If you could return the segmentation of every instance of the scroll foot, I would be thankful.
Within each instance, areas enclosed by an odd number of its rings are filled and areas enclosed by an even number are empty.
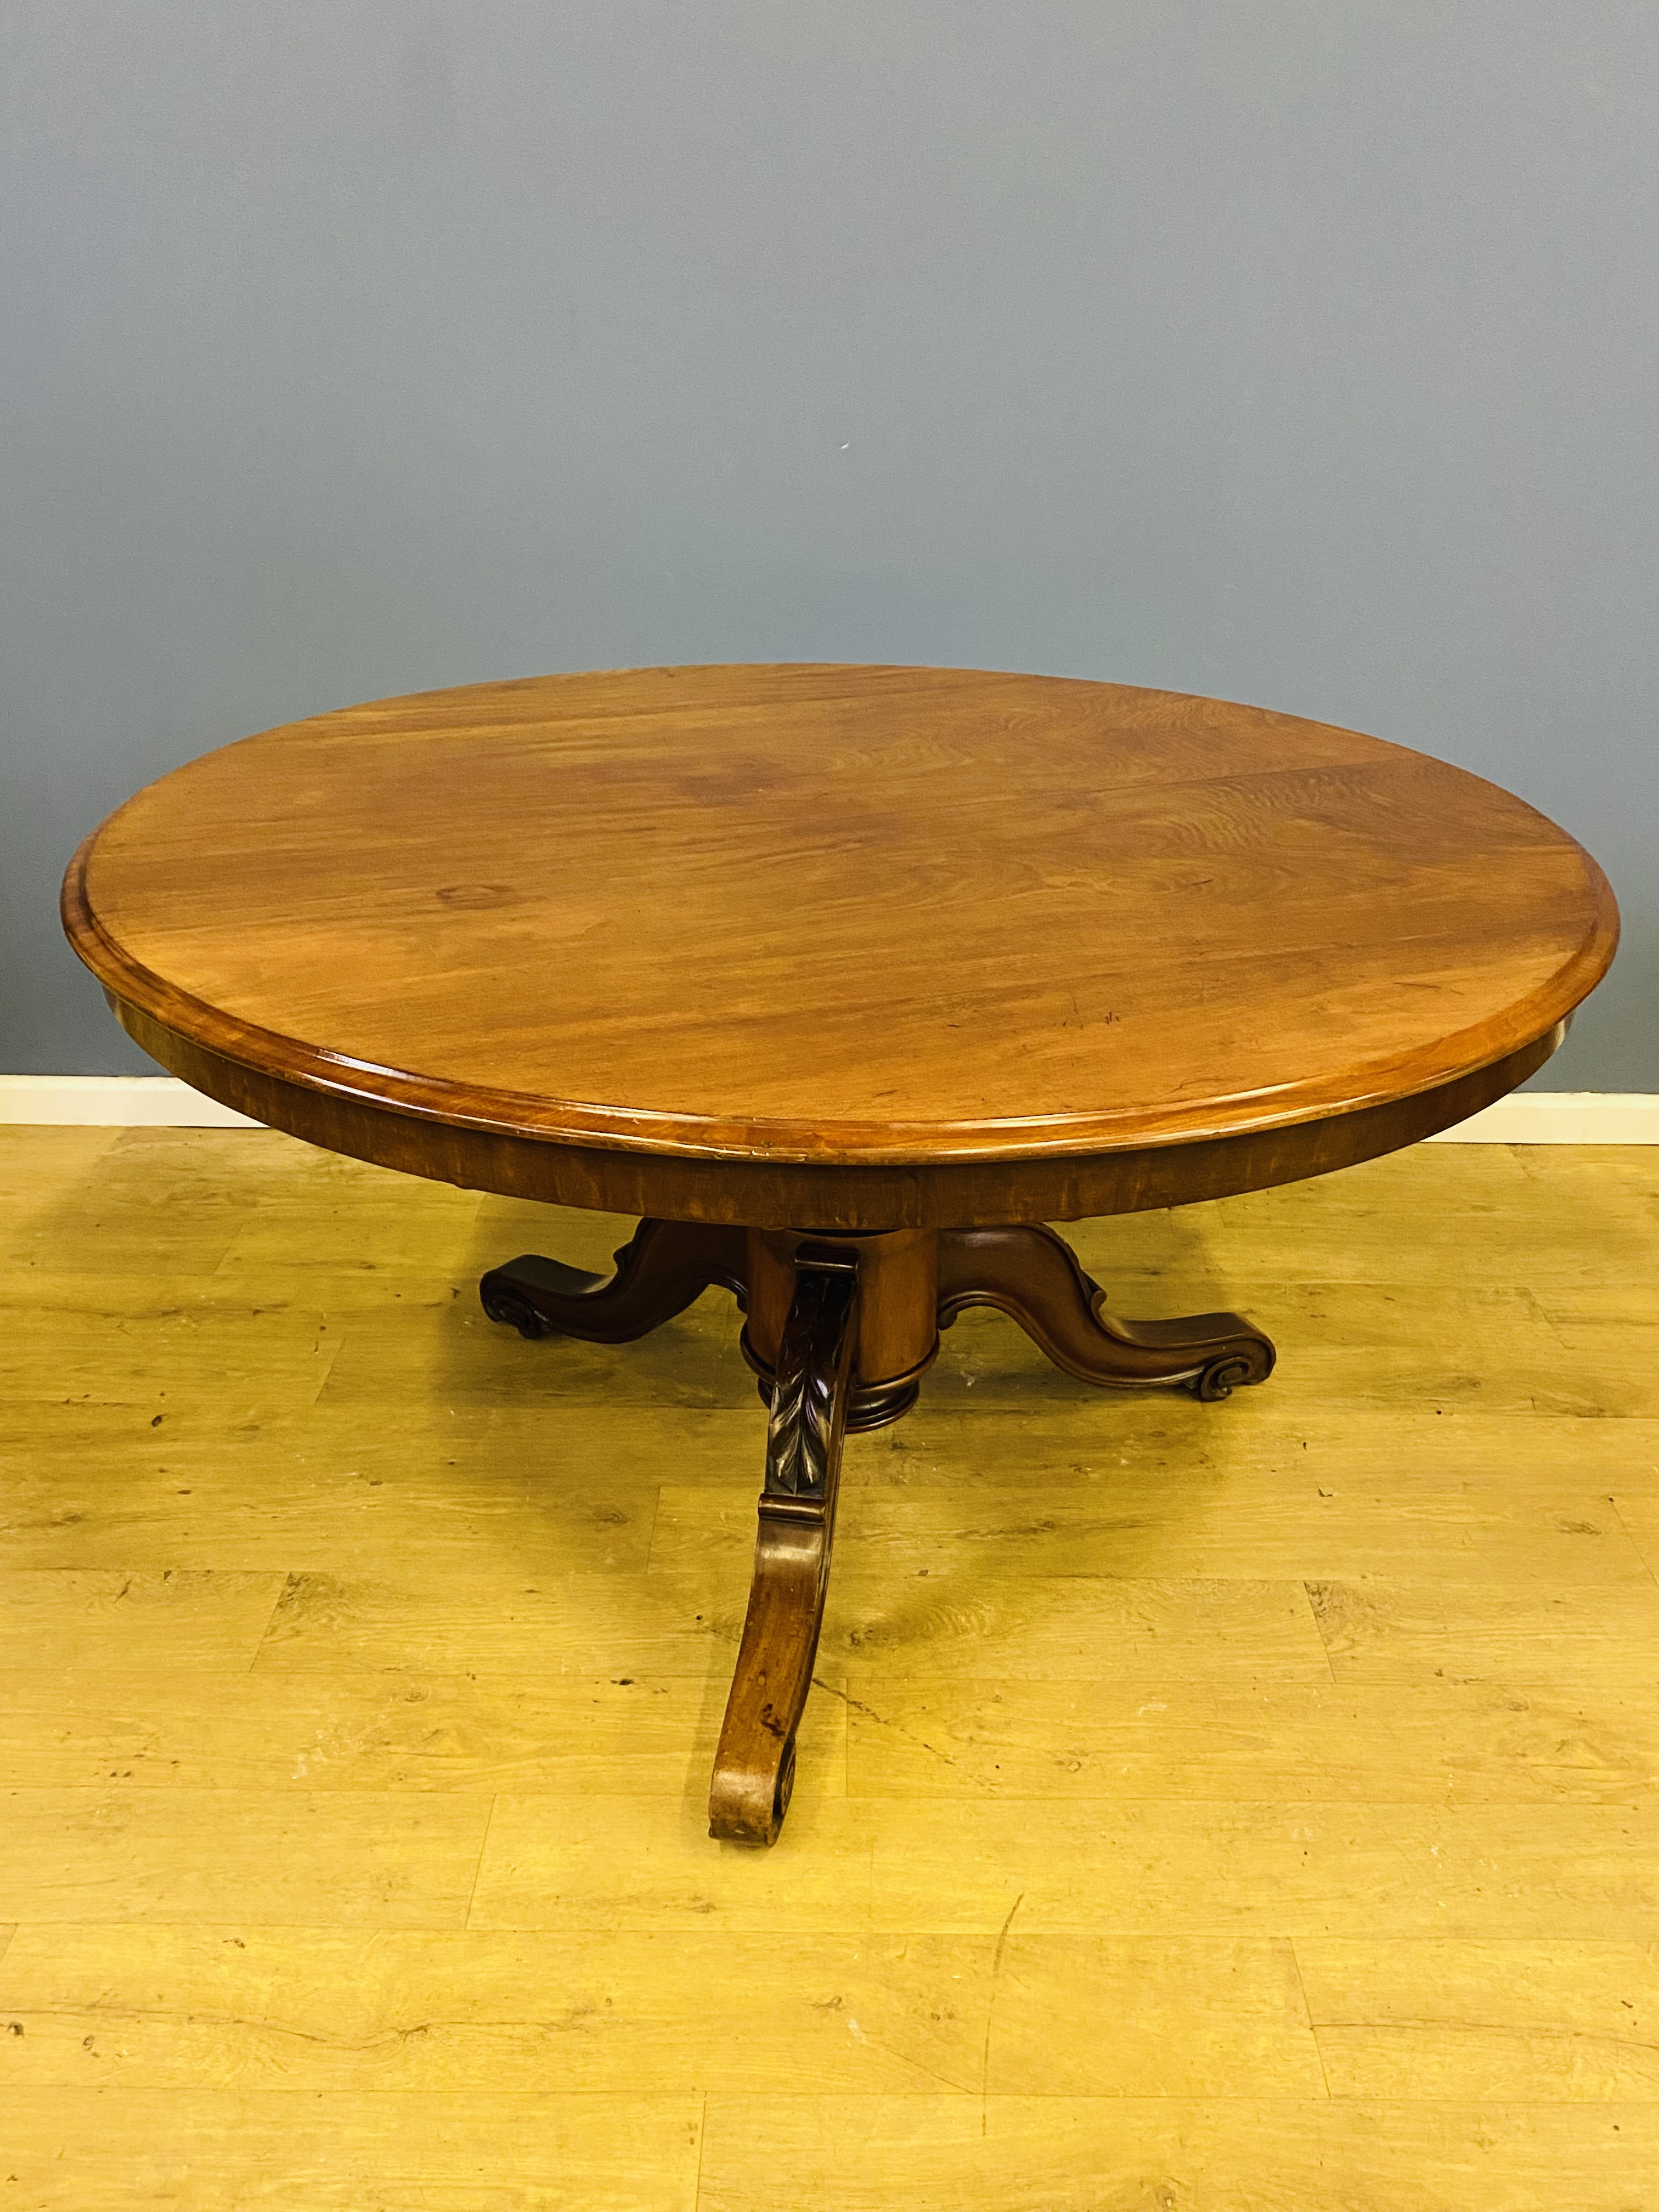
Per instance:
[[[1115,1387],[1158,1384],[1182,1385],[1206,1401],[1226,1398],[1235,1387],[1264,1381],[1274,1365],[1275,1350],[1269,1339],[1239,1315],[1222,1312],[1170,1321],[1133,1322],[1114,1317],[1104,1310],[1104,1293],[1082,1268],[1068,1245],[1045,1228],[1012,1226],[943,1231],[939,1239],[939,1322],[945,1328],[969,1305],[989,1305],[1010,1315],[1060,1368],[1085,1382]]]
[[[809,1693],[825,1601],[842,1443],[850,1395],[856,1331],[857,1273],[852,1259],[802,1250],[776,1366],[752,1583],[738,1655],[716,1755],[710,1799],[710,1835],[721,1839],[767,1846],[777,1839],[793,1783],[796,1734]]]
[[[640,1338],[685,1310],[712,1283],[730,1288],[743,1305],[746,1293],[746,1232],[740,1229],[647,1219],[616,1255],[616,1273],[608,1278],[530,1254],[485,1273],[479,1285],[483,1309],[491,1320],[515,1327],[525,1338],[564,1335],[599,1343],[617,1344]]]

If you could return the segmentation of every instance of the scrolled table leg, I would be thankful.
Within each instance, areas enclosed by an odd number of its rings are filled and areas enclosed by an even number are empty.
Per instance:
[[[853,1259],[803,1249],[798,1255],[796,1282],[775,1370],[751,1589],[735,1671],[716,1755],[710,1798],[710,1835],[761,1846],[776,1841],[793,1782],[796,1734],[810,1689],[827,1589],[842,1443],[851,1390],[856,1334],[857,1273]]]
[[[647,1218],[616,1255],[616,1273],[608,1278],[535,1255],[525,1255],[483,1274],[479,1287],[483,1309],[491,1320],[514,1327],[526,1338],[562,1335],[611,1345],[634,1340],[677,1316],[714,1283],[732,1290],[742,1304],[746,1293],[746,1234],[743,1230]]]
[[[1048,1230],[1030,1225],[943,1231],[939,1240],[939,1325],[945,1328],[969,1305],[989,1305],[1012,1316],[1056,1365],[1083,1381],[1116,1388],[1163,1383],[1183,1386],[1206,1401],[1224,1399],[1234,1387],[1264,1381],[1274,1367],[1275,1350],[1267,1335],[1237,1313],[1218,1312],[1168,1321],[1129,1321],[1109,1314],[1100,1286],[1085,1272],[1070,1247]]]

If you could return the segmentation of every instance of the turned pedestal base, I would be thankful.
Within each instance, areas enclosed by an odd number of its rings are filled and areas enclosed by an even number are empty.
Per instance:
[[[1181,1386],[1211,1401],[1267,1377],[1275,1360],[1272,1342],[1238,1315],[1224,1312],[1168,1322],[1127,1322],[1107,1313],[1103,1294],[1059,1237],[1036,1226],[852,1234],[747,1230],[645,1219],[606,1278],[529,1255],[487,1273],[479,1286],[485,1313],[532,1337],[561,1334],[607,1344],[633,1340],[677,1315],[712,1285],[732,1290],[746,1316],[741,1346],[770,1409],[756,1557],[749,1605],[716,1759],[710,1802],[711,1835],[763,1845],[776,1840],[793,1782],[795,1736],[810,1689],[827,1587],[843,1434],[895,1421],[914,1404],[943,1330],[969,1305],[992,1305],[1012,1316],[1059,1367],[1082,1380],[1109,1387]]]

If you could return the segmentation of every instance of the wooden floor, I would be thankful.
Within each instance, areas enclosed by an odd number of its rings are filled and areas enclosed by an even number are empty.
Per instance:
[[[1659,2167],[1659,1151],[1438,1146],[1289,1191],[1069,1232],[1129,1315],[1237,1305],[1279,1341],[1274,1379],[1226,1404],[1094,1392],[1058,1374],[999,1316],[965,1316],[907,1421],[849,1444],[835,1587],[788,1829],[769,1856],[708,1841],[702,1808],[745,1591],[763,1422],[723,1294],[632,1349],[525,1344],[479,1314],[479,1272],[526,1249],[598,1265],[627,1225],[407,1182],[262,1133],[0,1131],[4,1458],[0,1598],[0,2207],[487,2212],[1654,2212]]]

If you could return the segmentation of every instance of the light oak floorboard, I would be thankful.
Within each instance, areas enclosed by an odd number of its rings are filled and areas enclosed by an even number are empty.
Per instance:
[[[304,1297],[321,1271],[327,1274],[331,1304],[357,1307],[444,1306],[464,1298],[475,1304],[479,1194],[436,1184],[424,1185],[412,1204],[409,1181],[360,1166],[325,1192],[298,1180],[292,1192],[281,1199],[266,1198],[239,1226],[214,1273],[215,1285],[228,1293]]]
[[[340,1324],[314,1304],[301,1308],[216,1295],[197,1278],[132,1273],[97,1277],[36,1271],[21,1280],[8,1271],[0,1300],[0,1388],[12,1401],[54,1407],[113,1406],[142,1409],[149,1419],[185,1404],[228,1410],[307,1405],[315,1400],[341,1347]]]
[[[730,1294],[709,1291],[690,1310],[633,1345],[610,1346],[564,1340],[524,1340],[514,1331],[489,1320],[477,1304],[475,1283],[471,1295],[432,1306],[364,1306],[349,1316],[341,1353],[329,1375],[325,1401],[330,1407],[491,1408],[505,1396],[552,1419],[572,1401],[605,1401],[617,1408],[673,1407],[761,1413],[754,1378],[737,1348],[741,1320]],[[479,1273],[492,1262],[482,1254]]]
[[[1504,2100],[1659,2101],[1659,1945],[1633,1942],[1584,1942],[1573,1936],[1542,1941],[1398,1942],[1362,1939],[1298,1938],[1296,1954],[1333,2095],[1414,2100],[1472,2096]]]
[[[898,1658],[915,1673],[983,1673],[988,1653],[1003,1653],[1017,1672],[1039,1676],[1086,1671],[1095,1676],[1328,1680],[1327,1656],[1306,1591],[1298,1582],[1050,1577],[892,1571],[854,1539],[839,1548],[820,1650],[820,1668]],[[599,1672],[605,1668],[702,1673],[716,1644],[729,1666],[742,1630],[753,1527],[708,1556],[681,1559],[643,1585],[577,1573],[532,1582],[522,1575],[450,1577],[441,1590],[370,1577],[292,1576],[276,1606],[256,1662],[260,1671],[331,1673],[383,1666]]]
[[[84,1237],[84,1210],[100,1187],[99,1164],[122,1133],[115,1127],[81,1127],[0,1123],[0,1251],[9,1250],[13,1239],[42,1213],[73,1220],[76,1232]]]
[[[1062,1225],[1062,1233],[1123,1312],[1133,1311],[1130,1286],[1146,1279],[1204,1274],[1228,1290],[1230,1304],[1265,1282],[1424,1284],[1428,1288],[1485,1289],[1519,1279],[1544,1296],[1546,1286],[1591,1284],[1645,1267],[1659,1224],[1650,1147],[1480,1147],[1478,1157],[1429,1147],[1363,1164],[1336,1176],[1241,1195],[1215,1205]]]
[[[404,1928],[458,1928],[465,1919],[486,1829],[491,1800],[458,1794],[107,1789],[14,1789],[0,1793],[0,1914],[16,1921],[116,1923],[145,1918]]]
[[[704,1929],[597,1936],[479,1929],[453,1935],[258,1928],[60,1928],[23,1925],[0,1966],[0,2008],[24,2031],[9,2057],[12,2079],[53,2086],[281,2085],[337,2090],[456,2089],[486,2079],[497,2089],[697,2091],[765,2088],[783,2051],[823,2095],[939,2089],[1009,2094],[1322,2095],[1321,2070],[1291,1945],[1282,1938],[1059,1936],[794,1936]]]
[[[1127,1477],[1079,1497],[1073,1487],[1006,1489],[976,1483],[958,1492],[850,1498],[837,1537],[838,1556],[857,1571],[878,1568],[891,1588],[919,1577],[993,1590],[1010,1577],[1291,1578],[1355,1574],[1473,1581],[1656,1587],[1644,1559],[1607,1497],[1557,1474],[1467,1481],[1456,1488],[1407,1475],[1368,1490],[1346,1482],[1326,1495],[1314,1478],[1293,1473],[1244,1476],[1182,1488]],[[682,1578],[696,1570],[712,1577],[752,1546],[752,1501],[664,1486],[650,1553],[653,1569]]]
[[[173,1396],[143,1405],[32,1405],[25,1431],[0,1439],[0,1564],[21,1567],[385,1570],[405,1557],[416,1577],[441,1554],[446,1571],[633,1571],[666,1475],[684,1528],[666,1522],[658,1561],[717,1541],[743,1561],[764,1421],[760,1407],[709,1412],[574,1403],[556,1418],[507,1404],[480,1411],[227,1406],[222,1401]],[[1091,1521],[1109,1548],[1092,1562],[1156,1571],[1159,1550],[1206,1546],[1225,1574],[1249,1578],[1240,1545],[1301,1547],[1288,1571],[1298,1578],[1318,1572],[1327,1526],[1370,1536],[1376,1561],[1402,1552],[1414,1574],[1434,1567],[1441,1529],[1468,1554],[1476,1525],[1518,1532],[1508,1572],[1525,1572],[1527,1535],[1540,1528],[1568,1572],[1606,1574],[1595,1559],[1632,1543],[1621,1503],[1659,1495],[1659,1422],[1449,1417],[1382,1413],[1358,1421],[1331,1413],[1289,1423],[1268,1419],[1273,1385],[1214,1408],[1168,1395],[1091,1396],[1076,1411],[938,1415],[925,1402],[907,1421],[847,1451],[839,1553],[842,1566],[903,1531],[902,1499],[915,1499],[921,1526],[953,1504],[977,1510],[986,1492],[1030,1528],[1057,1499],[1073,1528]],[[927,1564],[930,1576],[962,1570],[951,1547]],[[1585,1546],[1586,1520],[1608,1540]],[[1340,1554],[1331,1578],[1355,1571]]]
[[[1659,1420],[1519,1411],[1504,1417],[1427,1403],[1370,1408],[1361,1420],[1345,1409],[1341,1393],[1290,1409],[1274,1393],[1278,1373],[1267,1382],[1207,1407],[1177,1391],[1111,1392],[1076,1385],[1076,1399],[1062,1404],[963,1402],[944,1409],[925,1395],[914,1413],[892,1428],[849,1440],[842,1480],[850,1486],[912,1489],[974,1480],[999,1488],[1053,1487],[1061,1480],[1093,1492],[1157,1475],[1164,1486],[1206,1491],[1219,1483],[1274,1474],[1334,1492],[1415,1483],[1450,1488],[1517,1472],[1597,1491],[1659,1489]],[[689,1486],[702,1468],[673,1474],[677,1486]]]
[[[1548,1938],[1566,1922],[1578,1936],[1659,1941],[1659,1807],[1558,1803],[1521,1807],[1136,1801],[1036,1802],[814,1797],[793,1808],[783,1838],[763,1860],[734,1847],[703,1853],[702,1798],[689,1791],[683,1802],[508,1793],[497,1801],[473,1898],[470,1925],[605,1930],[696,1927],[997,1934],[1017,1903],[1019,1929],[1141,1936],[1295,1935]]]
[[[1659,2166],[1659,2110],[1651,2106],[1595,2106],[1333,2102],[1240,2098],[1206,2102],[1170,2098],[819,2099],[793,2093],[761,2099],[716,2095],[708,2099],[699,2212],[751,2212],[763,2203],[810,2206],[817,2212],[1644,2212]]]
[[[40,1669],[0,1677],[0,1774],[15,1787],[93,1788],[125,1783],[143,1790],[412,1791],[588,1790],[678,1797],[690,1788],[706,1803],[708,1773],[729,1684],[730,1659],[712,1648],[696,1675],[555,1675],[526,1678],[382,1672],[335,1675],[80,1673],[55,1678]],[[817,1792],[840,1794],[844,1785],[846,1700],[835,1674],[825,1672],[799,1738],[802,1759],[811,1759]]]
[[[158,1423],[146,1409],[91,1406],[32,1410],[30,1443],[0,1449],[0,1563],[10,1567],[302,1572],[382,1571],[402,1557],[423,1581],[441,1571],[571,1574],[638,1570],[647,1555],[662,1468],[704,1451],[729,1486],[750,1486],[735,1473],[764,1437],[762,1414],[702,1416],[706,1433],[681,1437],[676,1453],[671,1417],[657,1411],[609,1431],[597,1402],[574,1425],[403,1413],[401,1417],[237,1407],[191,1398],[168,1401]]]
[[[1382,1579],[1309,1582],[1307,1589],[1338,1683],[1413,1683],[1435,1677],[1545,1684],[1582,1679],[1587,1682],[1659,1680],[1659,1587],[1464,1583]],[[1606,1525],[1605,1509],[1592,1525]]]
[[[1375,1688],[1264,1685],[1254,1692],[1176,1682],[969,1680],[849,1674],[848,1789],[853,1796],[1181,1797],[1516,1803],[1650,1802],[1659,1787],[1659,1711],[1648,1682],[1519,1687],[1449,1680]]]
[[[286,1583],[280,1575],[165,1570],[132,1571],[62,1570],[44,1571],[0,1571],[0,1670],[91,1668],[145,1671],[185,1667],[235,1670],[252,1664]]]
[[[158,1268],[167,1275],[211,1272],[224,1259],[237,1231],[253,1211],[279,1194],[317,1195],[339,1185],[342,1170],[305,1160],[300,1146],[267,1132],[155,1129],[39,1133],[48,1140],[104,1138],[76,1173],[53,1172],[52,1140],[38,1150],[42,1171],[33,1202],[16,1214],[9,1206],[0,1224],[0,1256],[15,1279],[24,1280],[36,1269],[50,1274],[120,1275]],[[20,1162],[30,1158],[32,1131],[20,1127],[8,1132]]]
[[[701,2144],[702,2100],[682,2096],[501,2094],[482,2083],[460,2093],[324,2095],[273,2086],[140,2090],[0,2088],[0,2183],[27,2212],[102,2212],[105,2207],[214,2212],[257,2206],[279,2212],[409,2212],[415,2207],[479,2212],[695,2212]]]

